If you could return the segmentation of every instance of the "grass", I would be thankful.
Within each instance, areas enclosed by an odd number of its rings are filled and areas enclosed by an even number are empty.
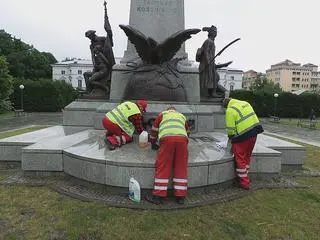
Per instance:
[[[12,111],[6,111],[2,113],[0,113],[0,120],[2,118],[11,117],[15,116],[15,113]]]
[[[320,178],[300,177],[296,180],[301,183],[311,185],[309,189],[290,189],[264,190],[256,192],[242,199],[220,204],[187,210],[158,212],[154,211],[138,211],[109,207],[101,204],[84,202],[61,195],[45,187],[8,186],[0,184],[0,239],[80,239],[84,240],[93,239],[180,239],[224,239],[266,240],[289,239],[305,240],[319,239],[320,233]],[[320,170],[320,149],[307,146],[307,154],[306,167]],[[0,172],[0,177],[4,174]]]

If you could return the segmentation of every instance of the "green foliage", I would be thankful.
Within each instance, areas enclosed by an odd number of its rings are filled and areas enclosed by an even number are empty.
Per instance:
[[[9,101],[9,97],[12,92],[12,77],[9,73],[8,64],[5,57],[4,56],[0,56],[0,113],[10,109],[11,107],[11,102]]]
[[[271,94],[274,93],[280,93],[283,91],[278,83],[276,84],[273,82],[267,79],[264,75],[260,74],[259,73],[256,79],[255,79],[253,83],[250,87],[250,90],[256,92]]]
[[[51,68],[51,64],[58,62],[51,53],[44,52],[40,52],[32,46],[29,45],[23,42],[19,39],[14,38],[3,30],[0,30],[0,54],[6,57],[9,64],[9,69],[12,76],[20,78],[30,79],[37,80],[41,78],[51,78],[52,73]]]
[[[11,96],[12,101],[16,108],[20,108],[21,102],[21,91],[18,86],[22,83],[25,87],[23,91],[23,95],[24,107],[25,111],[34,112],[53,112],[60,111],[77,97],[77,93],[70,84],[65,83],[60,81],[42,80],[37,81],[27,80],[16,80],[14,83],[14,92]]]
[[[280,117],[299,118],[308,118],[310,114],[312,107],[316,113],[316,117],[320,115],[320,95],[312,93],[299,95],[296,95],[289,92],[280,92],[278,98],[273,97],[276,92],[252,91],[240,90],[236,90],[231,93],[231,97],[241,100],[248,101],[254,108],[259,117],[267,117],[275,114]]]

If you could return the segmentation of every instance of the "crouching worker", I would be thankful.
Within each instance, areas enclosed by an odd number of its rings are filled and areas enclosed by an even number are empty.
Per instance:
[[[132,138],[135,131],[139,135],[144,129],[142,122],[142,115],[146,110],[147,106],[147,102],[143,100],[139,100],[135,102],[127,101],[122,103],[118,106],[106,114],[106,117],[103,118],[102,121],[104,128],[107,130],[106,135],[106,143],[109,149],[109,150],[113,150],[127,143],[132,142],[133,138]]]
[[[256,143],[257,135],[264,131],[255,112],[251,105],[247,102],[229,98],[226,98],[223,103],[223,105],[226,109],[226,124],[227,132],[228,136],[231,141],[232,145],[232,150],[236,163],[237,185],[244,189],[250,189],[250,180],[248,174],[252,152]]]
[[[163,198],[167,197],[167,189],[172,169],[173,167],[173,183],[174,195],[178,204],[184,204],[185,197],[187,194],[187,188],[188,182],[187,178],[188,154],[188,141],[189,127],[185,116],[177,111],[174,107],[170,107],[167,111],[160,113],[153,123],[150,139],[152,146],[154,146],[158,138],[160,145],[155,164],[155,172],[154,187],[152,195],[146,195],[146,200],[155,204],[160,204],[163,202]]]

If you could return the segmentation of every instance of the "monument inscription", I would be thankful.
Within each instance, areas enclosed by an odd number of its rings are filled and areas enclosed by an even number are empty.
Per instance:
[[[129,25],[144,33],[147,36],[149,36],[159,42],[163,41],[173,34],[177,32],[185,29],[184,12],[184,0],[131,0],[130,14]],[[126,62],[128,61],[137,59],[138,55],[133,45],[129,42],[126,50],[122,62]],[[176,55],[178,57],[186,57],[184,43],[181,48]]]
[[[162,1],[158,0],[138,0],[137,5],[136,11],[141,14],[144,15],[144,14],[155,15],[163,15],[169,13],[169,14],[173,14],[177,13],[177,4],[176,0],[175,2],[171,0]]]

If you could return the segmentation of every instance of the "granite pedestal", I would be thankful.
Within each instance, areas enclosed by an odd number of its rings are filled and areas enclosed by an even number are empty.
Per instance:
[[[136,143],[126,145],[114,151],[109,151],[104,144],[105,131],[101,130],[88,129],[76,127],[58,126],[1,140],[1,146],[12,146],[1,156],[1,160],[12,161],[22,161],[22,168],[26,174],[44,175],[40,173],[64,173],[86,181],[118,187],[127,187],[129,178],[133,176],[138,180],[142,188],[148,189],[152,188],[154,172],[154,164],[156,152],[150,149],[140,149]],[[189,188],[196,188],[214,185],[230,183],[235,176],[233,157],[215,144],[219,142],[226,142],[227,138],[224,132],[217,131],[199,132],[191,134],[189,141]],[[271,138],[262,134],[258,138],[256,146],[253,152],[250,174],[254,175],[273,176],[280,173],[283,165],[287,164],[287,160],[281,152],[272,149],[266,145],[280,145],[275,138]],[[290,154],[290,148],[294,152],[298,147],[301,151],[303,147],[293,144],[281,142],[282,149],[286,149],[286,154]],[[300,159],[300,155],[295,156],[293,152],[291,161],[302,163],[304,158]]]

